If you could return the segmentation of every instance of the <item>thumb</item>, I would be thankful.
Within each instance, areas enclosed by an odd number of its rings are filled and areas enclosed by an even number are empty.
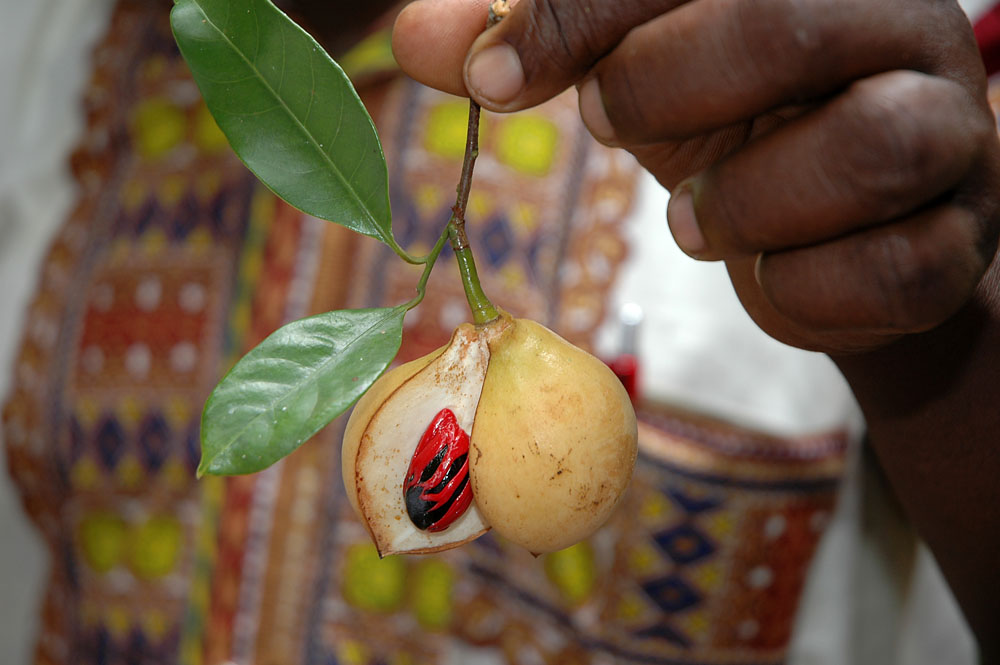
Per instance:
[[[475,39],[465,61],[464,76],[466,87],[473,98],[486,108],[497,111],[515,111],[542,103],[584,78],[597,61],[616,46],[631,29],[685,2],[685,0],[618,0],[614,2],[602,2],[598,0],[520,0],[507,18]]]
[[[392,45],[394,55],[402,70],[413,79],[428,86],[456,95],[467,96],[463,72],[463,65],[470,47],[478,35],[485,29],[490,0],[418,0],[405,6],[397,17],[393,28]]]

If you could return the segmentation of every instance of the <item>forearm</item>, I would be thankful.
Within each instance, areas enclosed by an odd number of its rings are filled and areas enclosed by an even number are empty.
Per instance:
[[[1000,548],[1000,260],[994,262],[975,299],[949,322],[931,332],[911,336],[877,352],[835,359],[850,383],[866,416],[872,445],[892,485],[914,525],[931,548],[979,640],[984,663],[1000,662],[1000,566],[997,559]]]

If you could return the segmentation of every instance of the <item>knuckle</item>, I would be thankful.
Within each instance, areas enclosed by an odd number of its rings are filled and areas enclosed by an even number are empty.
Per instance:
[[[558,0],[534,0],[531,11],[527,14],[525,28],[521,36],[533,46],[528,51],[539,65],[575,72],[580,70],[595,59],[599,32],[589,17],[594,13],[586,10],[590,2],[571,3]],[[523,57],[526,51],[520,49]]]
[[[764,81],[772,79],[775,75],[772,69],[774,61],[784,63],[787,68],[787,75],[799,82],[812,80],[816,68],[829,61],[830,54],[837,42],[839,30],[830,17],[836,17],[839,13],[819,6],[836,4],[836,0],[775,0],[771,2],[740,3],[734,15],[733,29],[745,46],[745,61],[752,67],[759,62],[756,73]],[[759,44],[767,44],[767,58],[760,62],[756,56],[760,53]]]
[[[738,255],[752,252],[758,249],[769,248],[774,243],[769,243],[759,238],[759,228],[749,223],[748,217],[739,213],[741,207],[735,200],[725,197],[718,197],[712,219],[719,242],[721,251],[728,255]]]
[[[924,322],[923,303],[931,285],[932,272],[926,264],[916,259],[909,244],[900,236],[890,236],[880,243],[879,251],[880,259],[874,274],[875,291],[886,326],[891,330],[906,331],[919,327]]]
[[[968,156],[969,150],[959,145],[970,140],[969,136],[954,136],[948,129],[953,123],[945,117],[941,110],[954,108],[953,92],[949,86],[929,77],[909,74],[887,74],[877,81],[864,80],[854,84],[855,106],[847,117],[845,131],[837,137],[854,136],[853,140],[842,142],[834,150],[846,150],[849,154],[843,163],[847,170],[843,175],[851,190],[867,203],[881,207],[880,203],[907,194],[924,185],[938,186],[942,177],[949,176]]]
[[[759,208],[759,203],[754,201],[755,193],[752,189],[733,185],[732,181],[724,177],[719,178],[719,169],[709,169],[705,174],[702,185],[705,192],[696,215],[713,251],[721,257],[735,257],[773,248],[782,244],[767,237],[767,225],[748,212]]]
[[[950,315],[969,295],[976,281],[978,260],[968,256],[968,252],[954,247],[942,250],[939,244],[930,242],[925,238],[916,238],[894,233],[885,235],[876,247],[876,266],[873,277],[874,290],[877,304],[881,311],[881,318],[889,330],[897,332],[913,332],[925,330],[938,324]]]
[[[614,80],[609,82],[607,76],[601,76],[602,86],[607,82],[612,93],[611,102],[607,107],[609,117],[619,137],[632,143],[641,143],[649,139],[659,125],[660,121],[656,114],[656,105],[648,103],[643,91],[652,89],[648,67],[638,60],[629,58],[623,61],[614,74]]]

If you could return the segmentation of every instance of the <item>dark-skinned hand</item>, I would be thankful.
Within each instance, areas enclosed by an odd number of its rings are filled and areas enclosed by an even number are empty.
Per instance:
[[[954,0],[522,0],[501,24],[482,32],[488,0],[418,0],[405,7],[395,24],[394,49],[403,70],[421,82],[457,94],[470,94],[488,110],[515,111],[543,102],[571,86],[578,86],[582,118],[597,140],[629,150],[672,194],[667,215],[675,240],[691,257],[724,261],[743,306],[767,333],[788,344],[830,353],[849,382],[865,414],[870,444],[910,519],[932,549],[978,638],[982,663],[1000,663],[1000,571],[995,554],[1000,548],[1000,444],[1000,266],[992,261],[997,249],[1000,173],[997,128],[986,98],[986,79],[968,20]]]
[[[996,251],[1000,173],[995,124],[985,96],[985,76],[968,20],[956,3],[932,0],[521,0],[506,21],[481,35],[488,0],[420,0],[407,6],[397,20],[393,46],[402,68],[417,80],[456,94],[469,94],[489,110],[513,111],[539,104],[575,84],[580,90],[580,115],[597,140],[629,150],[672,194],[667,217],[680,248],[697,259],[724,260],[742,302],[757,324],[777,339],[796,346],[838,354],[878,348],[904,334],[928,330],[942,323],[970,298]]]

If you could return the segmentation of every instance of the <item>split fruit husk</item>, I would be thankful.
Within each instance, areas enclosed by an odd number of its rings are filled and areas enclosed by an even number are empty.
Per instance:
[[[589,536],[607,520],[629,483],[637,455],[637,424],[629,397],[615,374],[602,362],[537,323],[503,314],[495,321],[479,326],[461,324],[446,347],[388,372],[360,399],[346,427],[342,456],[344,480],[348,496],[368,528],[380,554],[435,552],[460,545],[490,530],[536,554],[565,548]],[[456,519],[438,532],[417,527],[407,511],[404,484],[419,481],[410,464],[431,423],[445,409],[450,409],[462,430],[469,434],[467,468],[473,503]]]

